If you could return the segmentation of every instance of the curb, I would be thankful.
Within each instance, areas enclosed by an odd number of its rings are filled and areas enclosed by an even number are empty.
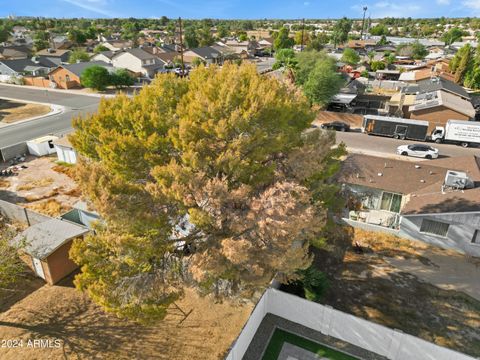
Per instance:
[[[107,98],[114,97],[117,95],[115,94],[104,94],[92,93],[88,93],[73,91],[66,89],[45,88],[27,85],[20,85],[5,83],[0,82],[0,86],[8,86],[17,88],[21,89],[25,89],[41,91],[55,92],[57,93],[74,95],[83,96],[87,96],[100,98],[104,97]]]
[[[28,122],[51,116],[57,115],[65,112],[66,107],[59,105],[40,102],[32,101],[25,101],[25,100],[6,97],[0,97],[2,99],[22,103],[29,104],[29,103],[33,104],[37,104],[47,106],[49,106],[51,110],[50,112],[44,115],[35,116],[33,117],[18,121],[8,124],[0,124],[0,130],[6,128],[12,127],[18,125]]]

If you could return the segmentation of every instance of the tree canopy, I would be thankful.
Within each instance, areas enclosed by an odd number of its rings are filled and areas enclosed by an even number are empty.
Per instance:
[[[350,65],[354,65],[358,64],[360,60],[360,56],[359,55],[354,49],[349,48],[345,48],[342,55],[341,61],[346,63]]]
[[[348,19],[344,16],[343,18],[337,21],[336,22],[333,28],[332,36],[332,40],[334,44],[334,46],[344,43],[348,40],[348,35],[351,30],[352,26],[352,21]]]
[[[86,51],[80,49],[76,49],[70,53],[68,60],[69,63],[71,64],[79,62],[86,62],[90,60],[90,56],[89,55]]]
[[[162,74],[132,98],[120,95],[112,99],[103,99],[97,113],[73,120],[76,131],[70,139],[81,156],[78,166],[78,180],[83,192],[105,219],[106,225],[84,241],[76,241],[70,254],[83,270],[75,279],[76,286],[85,291],[97,302],[115,313],[142,321],[161,319],[170,303],[181,297],[183,286],[194,285],[201,291],[219,295],[248,294],[267,285],[276,273],[288,278],[310,265],[309,244],[315,243],[323,226],[330,199],[335,199],[339,188],[326,182],[339,166],[337,158],[343,153],[343,147],[332,149],[334,134],[314,130],[305,133],[314,117],[304,96],[274,79],[259,75],[254,65],[236,65],[227,63],[221,68],[215,66],[194,68],[188,79]]]
[[[97,65],[92,65],[84,70],[81,75],[81,82],[82,86],[93,89],[102,91],[106,89],[111,83],[111,78],[109,73],[107,69],[101,66]]]
[[[323,52],[311,51],[306,51],[301,53],[297,54],[297,59],[298,63],[296,67],[296,83],[302,87],[305,94],[312,104],[323,106],[327,105],[331,98],[338,93],[345,82],[341,76],[336,70],[336,61]]]
[[[273,46],[275,50],[278,50],[288,48],[292,48],[294,44],[294,39],[289,37],[289,31],[287,28],[283,27],[276,35],[274,41]]]

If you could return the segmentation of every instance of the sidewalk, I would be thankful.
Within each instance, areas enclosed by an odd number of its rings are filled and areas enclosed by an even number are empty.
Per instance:
[[[26,89],[41,91],[55,92],[59,93],[77,95],[84,96],[99,97],[97,98],[105,97],[109,98],[115,96],[115,94],[94,93],[86,91],[86,89],[61,89],[45,88],[27,85],[20,85],[4,83],[0,83],[0,86],[7,86]],[[137,88],[132,89],[136,90]]]

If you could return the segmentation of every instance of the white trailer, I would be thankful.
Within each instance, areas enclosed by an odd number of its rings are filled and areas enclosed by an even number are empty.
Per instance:
[[[463,147],[467,147],[473,144],[480,144],[480,122],[471,121],[455,120],[448,120],[445,127],[439,126],[434,129],[431,136],[431,140],[437,143],[443,143],[441,142],[457,144]]]

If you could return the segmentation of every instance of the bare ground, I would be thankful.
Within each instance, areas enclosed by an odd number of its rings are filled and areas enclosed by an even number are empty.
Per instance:
[[[13,348],[0,348],[0,358],[6,360],[83,359],[219,359],[223,357],[231,344],[240,332],[252,309],[252,305],[227,302],[215,303],[210,297],[200,297],[191,290],[187,289],[185,298],[178,302],[179,307],[192,313],[181,323],[183,316],[173,308],[165,319],[154,326],[145,327],[104,312],[84,295],[71,287],[71,277],[56,286],[44,286],[34,291],[11,307],[8,311],[0,314],[0,339],[10,339],[23,340],[23,347]],[[41,339],[60,340],[61,346],[57,348],[28,348],[27,344],[28,340]]]
[[[0,199],[20,204],[33,210],[51,216],[57,216],[71,209],[72,205],[79,200],[80,194],[76,184],[71,176],[73,168],[59,165],[55,162],[56,156],[36,158],[30,155],[24,164],[27,168],[18,170],[17,175],[3,178],[0,187]]]
[[[338,232],[336,241],[339,246],[336,251],[317,251],[315,261],[318,267],[329,275],[330,287],[323,301],[332,307],[404,332],[452,349],[475,356],[480,356],[480,301],[462,291],[450,289],[446,286],[438,287],[427,281],[418,274],[408,272],[394,266],[392,259],[405,259],[418,261],[439,274],[446,270],[430,259],[431,255],[446,257],[463,257],[456,252],[439,249],[422,243],[399,239],[391,235],[367,232],[359,229],[347,228]],[[363,254],[356,253],[351,245],[357,240],[364,249]],[[467,277],[476,274],[462,274]],[[338,236],[341,231],[343,236]]]
[[[48,114],[51,110],[50,106],[38,104],[28,103],[22,103],[5,100],[0,99],[0,123],[13,123],[18,121],[25,120],[31,118]]]

